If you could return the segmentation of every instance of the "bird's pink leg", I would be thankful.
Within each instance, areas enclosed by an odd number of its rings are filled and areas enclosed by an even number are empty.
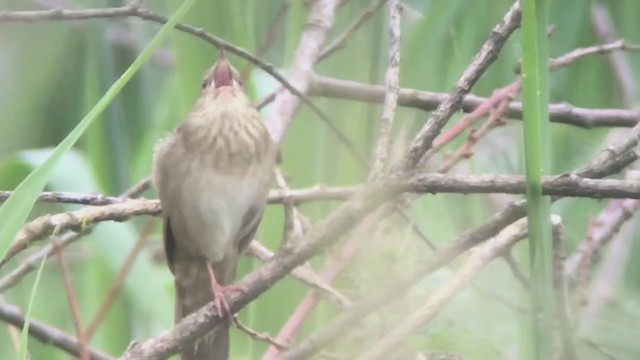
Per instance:
[[[240,292],[244,293],[247,291],[246,287],[240,285],[232,284],[223,286],[217,281],[211,264],[207,261],[206,264],[208,273],[210,278],[212,291],[214,297],[215,305],[219,315],[223,317],[227,317],[229,319],[233,319],[233,315],[231,311],[230,307],[225,297],[225,292]]]

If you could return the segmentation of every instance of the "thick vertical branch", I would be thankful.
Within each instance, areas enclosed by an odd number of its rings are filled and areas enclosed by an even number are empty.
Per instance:
[[[375,158],[371,174],[371,178],[379,178],[383,173],[388,156],[389,148],[391,141],[391,134],[398,97],[399,89],[399,85],[401,33],[401,4],[399,0],[391,0],[389,4],[389,63],[386,72],[386,86],[385,97],[377,144],[375,152]]]
[[[320,0],[313,2],[305,28],[301,36],[299,45],[294,55],[293,67],[289,73],[290,83],[302,93],[306,93],[310,83],[310,77],[313,71],[313,67],[321,53],[321,48],[326,38],[328,32],[334,22],[335,13],[339,2],[338,0]],[[284,91],[277,95],[274,104],[274,108],[270,115],[265,121],[275,141],[279,144],[284,137],[296,111],[300,104],[300,99],[288,91]]]

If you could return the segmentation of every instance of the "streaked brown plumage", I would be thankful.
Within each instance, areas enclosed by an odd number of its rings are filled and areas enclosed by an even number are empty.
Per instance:
[[[176,321],[197,310],[213,299],[212,289],[217,294],[216,305],[224,313],[224,303],[220,296],[225,291],[224,286],[233,282],[239,257],[253,238],[264,210],[275,164],[276,149],[267,130],[239,84],[236,73],[222,54],[205,77],[202,93],[183,124],[170,136],[157,145],[154,160],[153,180],[163,207],[165,250],[169,266],[175,278],[176,294]],[[183,350],[182,360],[219,360],[228,358],[228,323],[217,327],[209,334]],[[207,270],[210,264],[216,279],[210,278]]]

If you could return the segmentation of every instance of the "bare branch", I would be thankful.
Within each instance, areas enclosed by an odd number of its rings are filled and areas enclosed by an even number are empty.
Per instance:
[[[273,337],[266,333],[261,333],[254,330],[250,328],[244,324],[235,316],[234,318],[234,322],[237,328],[248,335],[253,339],[259,341],[265,342],[280,349],[286,349],[290,346],[279,342],[273,338]]]
[[[567,124],[584,128],[605,127],[634,127],[640,119],[640,111],[608,108],[594,109],[576,107],[567,103],[558,103],[549,105],[549,117],[552,122]],[[371,103],[382,103],[384,99],[384,86],[318,76],[314,76],[309,92],[310,96],[321,96],[335,98],[343,100],[353,100]],[[408,89],[399,89],[398,106],[421,109],[427,111],[431,111],[437,108],[446,99],[447,94]],[[478,107],[487,102],[487,98],[467,94],[461,104],[461,110],[467,113],[472,113]],[[521,102],[511,102],[504,113],[507,118],[521,120],[523,108]]]
[[[354,22],[349,26],[347,30],[337,37],[330,45],[325,48],[317,59],[316,64],[322,62],[339,49],[345,46],[348,39],[353,36],[360,27],[370,19],[373,14],[388,0],[375,0],[363,13],[358,16]],[[284,90],[284,87],[280,87],[262,98],[256,105],[256,109],[261,109],[275,100],[276,96]]]
[[[22,234],[52,231],[58,221],[70,228],[79,227],[106,220],[123,221],[131,216],[160,214],[160,205],[157,200],[120,198],[88,193],[42,192],[39,199],[43,201],[55,200],[65,203],[81,204],[88,203],[92,205],[99,204],[109,208],[101,212],[99,207],[74,212],[55,215],[46,215],[33,221],[31,230],[24,230]],[[417,193],[449,193],[478,194],[491,193],[524,194],[524,177],[517,175],[471,174],[466,175],[420,174],[405,180],[392,180],[384,183],[398,191]],[[638,199],[638,182],[633,180],[596,180],[579,176],[568,175],[550,176],[544,178],[543,187],[544,194],[568,197],[631,199]],[[342,201],[347,200],[364,187],[360,185],[337,187],[328,187],[324,185],[317,185],[309,188],[286,190],[272,190],[269,196],[269,204],[282,204],[290,200],[293,204],[331,200]],[[12,191],[1,191],[0,201],[11,196]],[[631,157],[638,156],[633,151],[624,155]],[[66,219],[60,218],[63,214],[74,217]],[[51,216],[59,216],[52,220]],[[77,218],[84,215],[84,219]]]
[[[452,156],[443,164],[438,168],[438,173],[446,173],[452,169],[455,165],[463,159],[468,158],[472,155],[472,149],[475,144],[489,133],[493,129],[504,124],[502,117],[512,98],[511,94],[507,94],[490,114],[486,122],[476,131],[475,129],[471,129],[464,144],[458,148]],[[449,134],[449,129],[446,132],[442,134],[435,140],[433,148],[426,152],[420,162],[420,168],[422,168],[425,161],[429,159],[429,158],[437,148],[441,148],[446,143],[443,138],[440,142],[440,137]]]
[[[293,241],[299,240],[303,234],[303,223],[308,222],[296,207],[291,196],[291,191],[283,173],[281,169],[276,168],[275,173],[275,181],[283,195],[283,200],[282,204],[284,209],[284,225],[283,238],[280,246],[286,246]]]
[[[552,228],[553,246],[553,283],[554,281],[557,314],[559,331],[562,342],[562,352],[561,359],[572,360],[577,360],[579,359],[576,347],[576,341],[574,325],[570,311],[570,305],[567,298],[566,285],[564,279],[563,249],[564,237],[564,230],[561,223]]]
[[[68,245],[77,240],[92,230],[91,224],[78,232],[70,231],[61,236],[59,239],[55,239],[57,247],[55,247],[50,244],[46,246],[28,258],[7,275],[0,279],[0,293],[5,292],[7,289],[16,284],[26,275],[36,269],[44,258],[48,259],[60,249],[64,248]],[[129,189],[120,195],[120,198],[133,198],[138,196],[150,187],[150,178],[146,177],[137,183]],[[0,191],[0,203],[3,195]],[[7,198],[11,194],[6,194]],[[120,200],[115,201],[119,202]]]
[[[134,245],[129,252],[122,265],[115,276],[104,297],[93,317],[85,329],[83,334],[89,342],[106,316],[109,310],[117,298],[123,285],[135,262],[142,251],[150,234],[157,223],[154,219],[150,219],[144,225]]]
[[[264,55],[271,47],[278,38],[278,30],[285,24],[284,20],[291,6],[291,2],[284,2],[277,11],[275,16],[268,25],[261,44],[257,49],[255,53],[256,57],[263,57]],[[240,78],[244,82],[248,79],[255,65],[249,62],[240,72]]]
[[[335,13],[338,5],[338,0],[319,0],[312,3],[307,24],[300,38],[299,45],[295,53],[293,63],[293,67],[290,72],[289,77],[294,87],[304,93],[306,93],[309,86],[309,81],[312,70],[315,63],[320,54],[320,48],[324,42],[328,31],[333,25]],[[273,136],[277,143],[281,142],[288,128],[299,105],[298,99],[289,91],[278,94],[274,102],[274,109],[269,117],[265,121]]]
[[[151,187],[151,180],[149,176],[147,176],[134,185],[119,196],[121,198],[136,198],[140,196],[144,192]]]
[[[596,54],[608,54],[617,51],[621,51],[623,50],[636,52],[640,50],[640,45],[627,44],[621,39],[610,43],[582,48],[578,48],[562,56],[555,59],[551,59],[549,65],[550,70],[554,70],[558,68],[567,66],[572,63],[578,58]]]
[[[84,193],[62,192],[43,192],[40,193],[37,201],[44,202],[75,204],[97,206],[107,205],[121,203],[127,200],[127,198],[107,196],[97,193]],[[0,191],[0,202],[6,201],[12,193],[12,191]]]
[[[607,53],[607,58],[614,73],[616,81],[619,85],[624,103],[626,107],[631,108],[634,104],[637,91],[637,87],[634,80],[633,71],[624,53],[617,52]],[[591,18],[595,34],[601,43],[610,43],[618,39],[613,22],[607,7],[602,2],[591,2]]]
[[[333,288],[319,276],[309,268],[303,266],[299,266],[292,271],[291,275],[308,286],[320,295],[331,301],[339,307],[343,308],[347,308],[351,306],[351,301],[342,294]],[[255,240],[250,244],[249,253],[264,262],[269,260],[275,255],[271,251]]]
[[[130,199],[113,204],[97,207],[89,207],[77,211],[43,216],[31,221],[19,232],[5,258],[0,261],[0,267],[21,251],[27,248],[35,241],[51,233],[55,228],[81,230],[86,226],[103,221],[124,221],[134,216],[147,215],[158,216],[161,212],[159,200]],[[388,196],[393,196],[403,193],[447,193],[480,194],[493,193],[524,194],[526,190],[526,182],[523,176],[507,175],[461,175],[423,174],[404,180],[390,180],[381,182],[377,187]],[[544,195],[570,197],[607,198],[617,198],[640,199],[640,185],[637,181],[609,179],[599,180],[587,178],[576,175],[561,175],[553,177],[545,177],[542,186]],[[340,193],[348,199],[367,190],[367,185],[357,187],[329,189],[327,193],[333,197]],[[637,159],[640,154],[633,152],[624,154],[624,164]],[[323,195],[314,194],[315,199]],[[610,170],[619,170],[617,167]]]
[[[513,256],[512,252],[508,252],[503,255],[503,258],[510,269],[515,279],[522,285],[524,289],[529,289],[529,281],[528,279],[521,270],[516,259]]]
[[[80,357],[79,347],[79,343],[77,339],[56,328],[31,318],[29,326],[29,335],[37,339],[46,344],[54,346],[62,350],[72,356],[76,357]],[[19,328],[23,327],[25,321],[24,317],[18,308],[0,300],[0,319]],[[88,347],[87,349],[92,360],[114,360],[114,358],[98,350]]]
[[[349,197],[355,191],[355,187],[350,187],[330,188],[324,185],[316,185],[311,188],[287,190],[280,189],[271,191],[268,200],[268,204],[282,204],[289,202],[293,205],[297,205],[308,202],[332,200],[343,200]],[[120,204],[130,199],[123,195],[115,197],[107,196],[97,193],[52,192],[41,192],[37,201],[98,206]],[[6,201],[12,193],[12,191],[0,191],[0,202]]]
[[[401,23],[401,5],[400,0],[390,0],[389,5],[389,44],[388,65],[385,78],[386,85],[383,109],[379,127],[379,132],[375,154],[375,158],[372,169],[370,174],[370,178],[375,179],[381,177],[384,171],[391,141],[391,134],[397,103],[399,88],[400,60],[400,53],[401,39],[400,35]]]
[[[431,117],[415,137],[399,167],[402,171],[408,171],[416,165],[424,154],[432,145],[433,141],[453,114],[460,108],[464,98],[470,91],[473,86],[481,76],[496,59],[501,49],[515,29],[519,27],[521,16],[521,0],[516,0],[500,23],[494,27],[488,39],[458,80],[453,90],[436,109]]]
[[[337,37],[326,47],[322,51],[317,61],[319,62],[324,60],[330,56],[336,51],[345,47],[349,39],[356,33],[358,29],[368,21],[388,0],[375,0],[354,20],[344,32]]]
[[[68,269],[64,260],[64,251],[59,247],[56,252],[57,257],[60,267],[65,288],[65,291],[69,305],[69,307],[76,334],[78,341],[78,345],[81,360],[89,360],[88,343],[87,339],[85,335],[81,319],[80,311],[77,298]],[[51,237],[51,243],[55,249],[57,246],[57,233],[59,229],[57,226]]]
[[[582,241],[579,245],[577,250],[566,260],[565,265],[566,274],[570,281],[574,281],[578,275],[578,271],[581,263],[593,264],[593,260],[597,257],[601,249],[609,243],[620,230],[625,223],[632,219],[634,215],[640,208],[640,201],[636,200],[625,200],[621,199],[611,201],[605,210],[603,210],[593,222],[598,225],[594,227],[589,240]]]
[[[0,267],[4,265],[8,261],[19,252],[25,249],[38,239],[49,234],[56,228],[63,229],[69,229],[77,231],[82,231],[86,226],[103,221],[124,221],[133,216],[140,215],[159,215],[161,211],[160,205],[158,201],[152,201],[141,199],[133,199],[122,203],[98,207],[89,207],[77,211],[50,215],[45,215],[34,220],[24,226],[16,236],[11,247],[5,256],[0,262]]]

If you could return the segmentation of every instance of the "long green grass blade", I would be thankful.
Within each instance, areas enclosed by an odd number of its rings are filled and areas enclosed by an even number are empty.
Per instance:
[[[30,323],[32,308],[33,310],[33,303],[41,276],[44,265],[47,259],[45,255],[42,260],[40,264],[38,269],[33,287],[32,287],[25,316],[24,325],[21,334],[20,340],[19,347],[16,358],[18,360],[26,360],[27,356],[28,332]],[[53,236],[56,236],[55,231]]]
[[[550,198],[542,195],[541,181],[542,176],[550,172],[550,132],[548,118],[549,89],[548,84],[548,56],[546,30],[547,0],[524,0],[523,9],[523,84],[524,120],[524,138],[528,207],[529,256],[531,275],[531,308],[528,327],[528,336],[522,349],[524,353],[522,358],[531,359],[551,359],[553,339],[552,317],[554,309],[551,258]]]
[[[105,94],[81,121],[65,138],[56,148],[50,157],[40,166],[28,175],[26,179],[17,187],[12,195],[0,208],[0,253],[4,257],[10,245],[11,241],[27,218],[38,196],[45,186],[52,171],[60,161],[63,155],[67,153],[94,120],[104,111],[107,106],[160,45],[175,25],[198,0],[185,0],[154,37],[147,46],[131,65],[109,89]]]

